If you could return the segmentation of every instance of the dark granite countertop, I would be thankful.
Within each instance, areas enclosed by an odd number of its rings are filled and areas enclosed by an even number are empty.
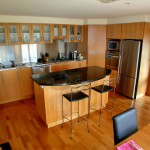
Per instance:
[[[92,67],[86,67],[74,69],[67,70],[55,72],[51,72],[46,74],[40,74],[32,75],[31,77],[34,81],[40,85],[49,86],[55,86],[70,85],[83,83],[87,82],[91,82],[99,80],[106,77],[108,75],[110,75],[111,71],[110,69],[107,69],[95,66],[90,66]]]

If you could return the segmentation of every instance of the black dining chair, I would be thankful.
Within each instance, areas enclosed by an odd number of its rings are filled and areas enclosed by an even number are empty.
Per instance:
[[[137,117],[136,113],[136,109],[135,108],[131,108],[119,114],[114,116],[113,118],[113,122],[114,138],[114,145],[118,144],[119,143],[133,134],[138,131]]]
[[[12,150],[11,146],[10,146],[9,142],[5,142],[5,143],[0,144],[0,148],[3,150]]]
[[[62,126],[63,128],[64,120],[65,119],[67,119],[70,123],[70,137],[72,140],[72,129],[74,124],[72,120],[73,120],[73,113],[77,113],[78,117],[78,122],[80,122],[80,108],[79,104],[80,106],[80,101],[86,99],[88,100],[88,109],[87,116],[86,120],[85,118],[83,119],[87,121],[87,127],[89,132],[89,125],[88,120],[89,122],[90,108],[90,103],[91,87],[91,83],[82,83],[84,84],[75,85],[71,85],[71,92],[69,93],[63,94],[62,97]],[[66,114],[64,114],[64,98],[70,102],[70,116],[69,116]],[[77,112],[73,112],[73,103],[74,103],[77,102],[78,104],[78,108]]]

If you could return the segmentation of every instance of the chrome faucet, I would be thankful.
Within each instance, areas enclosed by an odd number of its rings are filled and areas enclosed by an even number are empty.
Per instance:
[[[10,60],[11,64],[11,67],[15,67],[16,65],[14,60]]]

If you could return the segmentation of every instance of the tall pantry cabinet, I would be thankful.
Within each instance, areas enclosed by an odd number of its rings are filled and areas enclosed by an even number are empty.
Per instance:
[[[150,80],[149,78],[150,66],[150,23],[145,23],[143,33],[144,33],[143,36],[143,42],[142,49],[141,58],[140,69],[138,82],[137,93],[137,97],[135,98],[139,98],[145,95],[148,90],[149,88],[150,90],[150,84],[148,84],[148,80]]]
[[[105,67],[105,59],[106,43],[106,25],[89,25],[88,28],[88,66],[94,66]]]

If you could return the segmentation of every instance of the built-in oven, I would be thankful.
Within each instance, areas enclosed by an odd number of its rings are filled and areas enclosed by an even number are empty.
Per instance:
[[[118,70],[119,58],[119,51],[111,51],[107,50],[106,53],[106,68],[116,70]]]

